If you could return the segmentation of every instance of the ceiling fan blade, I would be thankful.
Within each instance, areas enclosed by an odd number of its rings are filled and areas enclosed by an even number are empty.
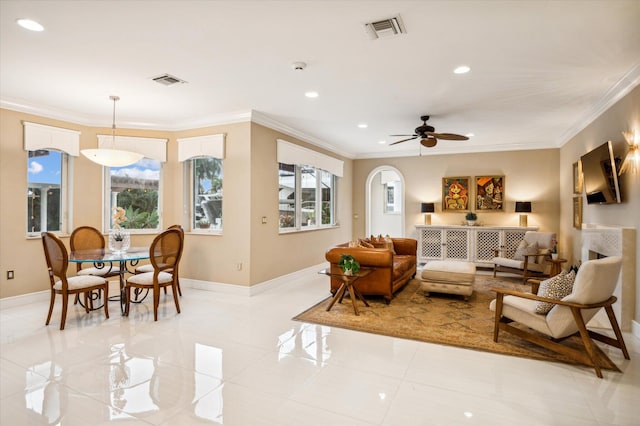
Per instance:
[[[410,138],[409,138],[394,142],[388,145],[391,145],[389,146],[404,142],[415,139],[419,136],[415,136]]]
[[[428,148],[431,148],[437,145],[437,139],[434,137],[427,137],[425,138],[424,138],[420,141],[421,145],[422,145]]]
[[[392,135],[388,135],[391,137],[395,137],[412,136],[416,137],[419,135],[413,134],[396,134]]]
[[[442,133],[426,132],[426,134],[434,137],[438,139],[447,140],[467,140],[470,139],[466,136],[456,134],[448,133]]]

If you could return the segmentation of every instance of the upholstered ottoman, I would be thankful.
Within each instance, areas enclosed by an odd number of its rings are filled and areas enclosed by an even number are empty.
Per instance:
[[[421,276],[427,296],[432,292],[460,295],[464,296],[465,301],[473,292],[473,284],[475,280],[475,276],[476,268],[474,263],[462,261],[432,261],[428,263],[423,267]]]

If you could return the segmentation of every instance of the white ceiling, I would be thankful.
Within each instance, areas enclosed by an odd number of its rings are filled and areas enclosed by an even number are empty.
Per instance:
[[[426,113],[437,132],[476,133],[470,141],[440,141],[434,149],[422,149],[422,154],[469,152],[559,147],[640,82],[640,1],[191,1],[30,1],[0,0],[0,106],[88,125],[109,127],[113,116],[109,95],[121,96],[116,112],[117,127],[179,130],[227,122],[253,120],[354,158],[419,155],[419,142],[415,140],[391,147],[378,141],[394,142],[390,134],[411,133]],[[398,37],[370,40],[363,29],[364,23],[400,15],[408,32]],[[14,24],[17,18],[32,18],[46,27],[44,33],[29,32]],[[149,79],[167,72],[189,83],[165,87]],[[462,63],[473,68],[467,75],[453,75],[452,70]],[[304,60],[308,65],[304,71],[293,71],[291,63]],[[311,89],[319,92],[319,98],[309,100],[303,94]],[[366,129],[356,127],[364,121]]]

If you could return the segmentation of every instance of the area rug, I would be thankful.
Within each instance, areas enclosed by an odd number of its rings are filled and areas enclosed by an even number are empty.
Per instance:
[[[489,310],[490,301],[495,298],[495,292],[491,291],[491,287],[504,287],[525,291],[521,278],[508,278],[477,275],[472,296],[466,301],[460,296],[432,293],[428,298],[419,280],[413,279],[397,294],[388,306],[382,298],[366,297],[370,307],[365,307],[361,301],[357,301],[360,315],[356,316],[349,296],[345,296],[342,303],[336,303],[328,313],[326,309],[331,300],[331,296],[293,318],[294,320],[389,336],[447,345],[542,360],[576,364],[574,360],[528,342],[509,333],[501,331],[498,344],[493,341],[494,313]],[[607,369],[619,371],[616,366],[601,350],[597,349],[600,365]],[[584,351],[580,337],[572,337],[562,343],[566,345]]]

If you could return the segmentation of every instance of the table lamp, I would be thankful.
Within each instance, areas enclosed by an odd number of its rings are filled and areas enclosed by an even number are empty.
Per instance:
[[[427,225],[431,225],[431,213],[435,212],[435,204],[433,203],[421,203],[421,213],[425,213],[424,218],[424,224]]]
[[[520,202],[516,202],[515,205],[515,212],[520,213],[531,213],[532,211],[531,206],[531,202],[526,201],[522,201]],[[519,218],[519,226],[522,227],[527,227],[527,215],[525,214],[521,214]]]

